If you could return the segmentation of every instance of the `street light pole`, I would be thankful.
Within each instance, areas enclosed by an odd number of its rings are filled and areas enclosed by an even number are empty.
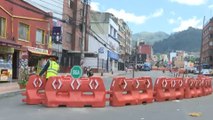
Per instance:
[[[87,15],[88,9],[87,11],[88,0],[84,0],[83,7],[83,13],[82,17],[83,15],[82,20],[82,32],[81,47],[81,59],[80,63],[83,64],[85,55],[84,54],[85,40],[86,31],[86,27],[87,23],[86,24],[87,20]]]
[[[201,37],[201,43],[200,54],[199,65],[198,69],[199,67],[199,74],[201,74],[201,70],[202,68],[201,67],[202,57],[202,53],[203,49],[202,51],[203,47],[203,44],[202,46],[203,42],[203,38],[204,26],[205,21],[205,17],[204,15],[203,22],[202,30]]]
[[[97,57],[97,71],[99,74],[99,52],[98,50]]]
[[[136,41],[135,50],[133,51],[134,53],[134,58],[133,63],[134,61],[133,66],[133,71],[132,78],[136,77],[135,76],[135,69],[137,62],[137,43]]]

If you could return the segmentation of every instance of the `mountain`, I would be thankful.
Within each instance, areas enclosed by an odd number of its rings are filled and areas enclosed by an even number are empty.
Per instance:
[[[190,27],[188,29],[183,31],[174,33],[169,36],[168,38],[161,41],[155,42],[153,46],[153,49],[154,53],[165,53],[178,50],[183,50],[189,52],[198,52],[200,51],[201,43],[201,39],[202,31],[201,29],[197,29]]]
[[[133,42],[142,40],[146,42],[146,44],[152,45],[156,42],[167,38],[170,36],[166,33],[164,32],[153,32],[155,33],[149,32],[140,32],[142,33],[137,33],[132,35]]]

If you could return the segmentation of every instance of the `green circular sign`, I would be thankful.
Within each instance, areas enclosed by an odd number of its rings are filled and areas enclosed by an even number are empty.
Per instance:
[[[74,78],[78,78],[82,77],[82,72],[83,74],[82,68],[79,66],[73,66],[70,72],[71,76]]]

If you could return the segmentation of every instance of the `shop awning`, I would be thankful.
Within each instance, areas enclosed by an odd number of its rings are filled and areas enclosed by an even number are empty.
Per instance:
[[[34,53],[32,54],[45,55],[49,55],[49,53],[47,49],[44,49],[32,47],[27,47],[29,52]]]
[[[22,45],[18,44],[14,41],[6,39],[4,39],[0,38],[0,45],[3,46],[11,47],[16,49],[20,49]]]

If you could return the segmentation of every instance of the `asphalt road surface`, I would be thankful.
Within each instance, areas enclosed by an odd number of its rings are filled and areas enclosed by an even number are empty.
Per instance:
[[[42,105],[27,105],[21,102],[22,96],[20,94],[12,96],[3,98],[0,99],[0,107],[1,105],[0,114],[0,120],[59,120],[213,120],[213,95],[202,97],[190,99],[178,100],[162,102],[156,102],[149,104],[143,105],[136,105],[120,107],[112,107],[107,104],[105,108],[93,108],[89,107],[79,108],[72,108],[64,107],[52,108],[48,108]],[[135,76],[152,76],[153,80],[160,76],[170,76],[170,73],[161,74],[163,72],[136,72]],[[111,83],[112,78],[105,78],[104,81],[108,90]],[[194,117],[188,115],[193,112],[198,112],[202,116]],[[129,73],[124,75],[131,78],[131,73]]]

